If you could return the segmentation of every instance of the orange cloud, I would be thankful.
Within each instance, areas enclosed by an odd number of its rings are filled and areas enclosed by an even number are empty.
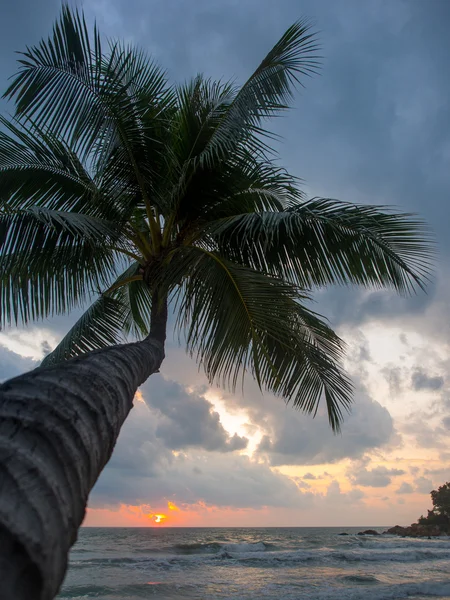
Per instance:
[[[169,501],[168,502],[168,509],[172,511],[180,511],[180,510],[173,502]]]

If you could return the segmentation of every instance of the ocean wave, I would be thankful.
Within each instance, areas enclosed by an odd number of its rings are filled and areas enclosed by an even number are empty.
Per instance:
[[[415,583],[406,583],[391,585],[364,586],[360,591],[356,591],[354,587],[348,588],[329,588],[325,590],[314,590],[314,600],[343,600],[405,600],[409,598],[423,599],[426,598],[438,598],[444,600],[450,598],[450,581],[426,581]],[[295,593],[285,597],[291,600],[308,597],[306,594],[299,596]]]
[[[244,553],[263,552],[275,550],[276,546],[273,544],[265,542],[256,542],[252,543],[242,543],[226,544],[223,549],[228,552],[237,553]]]
[[[262,541],[257,542],[249,542],[227,543],[214,542],[204,543],[177,544],[173,548],[176,554],[217,554],[223,552],[238,554],[245,553],[264,552],[276,549],[276,545]]]
[[[341,576],[341,580],[345,582],[353,583],[370,584],[375,584],[380,583],[380,580],[375,577],[376,576],[365,574],[353,574],[351,575],[347,575]]]
[[[330,553],[330,557],[340,560],[351,562],[358,562],[362,561],[375,562],[416,562],[428,560],[446,560],[450,559],[450,551],[446,550],[408,549],[400,549],[389,551],[382,551],[370,549],[362,549],[357,551],[335,552]]]
[[[149,594],[153,596],[162,593],[172,598],[184,597],[187,592],[197,589],[197,586],[186,584],[180,584],[169,582],[149,580],[141,583],[119,584],[113,588],[109,586],[89,585],[76,585],[64,587],[58,597],[58,600],[80,600],[82,599],[112,597],[122,600],[130,598],[148,598]]]
[[[214,553],[218,552],[223,548],[223,544],[218,542],[210,542],[206,543],[197,543],[177,544],[173,547],[173,551],[178,554],[203,554]]]
[[[376,563],[380,565],[384,563],[424,563],[450,560],[450,548],[437,545],[430,547],[411,544],[401,547],[389,547],[385,544],[374,547],[358,547],[344,549],[318,548],[282,550],[272,544],[261,541],[250,542],[222,543],[217,542],[180,544],[163,551],[157,557],[155,554],[127,556],[78,558],[71,561],[71,568],[77,570],[91,568],[111,568],[122,567],[140,570],[153,569],[157,571],[182,570],[189,567],[200,567],[203,563],[223,561],[253,568],[279,568],[312,564],[332,566],[347,563]]]
[[[426,581],[414,583],[404,583],[391,585],[381,584],[376,577],[368,575],[352,575],[340,578],[352,586],[347,588],[329,588],[320,590],[315,587],[314,594],[314,600],[356,599],[373,600],[401,600],[409,598],[435,598],[448,599],[450,595],[450,581]],[[113,597],[122,600],[126,598],[150,598],[149,594],[154,595],[164,594],[164,597],[188,597],[197,598],[200,591],[198,586],[158,581],[147,581],[143,583],[118,585],[113,588],[109,586],[87,585],[77,585],[65,587],[58,598],[62,600],[77,600],[95,598]],[[305,592],[299,596],[299,591],[290,590],[285,597],[290,599],[311,597]],[[360,592],[359,594],[351,584],[359,584]],[[215,594],[212,598],[219,598]]]
[[[394,549],[428,549],[450,550],[450,541],[444,541],[438,538],[433,538],[430,540],[425,540],[416,538],[412,540],[407,541],[403,538],[392,539],[387,543],[383,541],[381,542],[369,541],[366,543],[358,544],[360,547],[374,549],[387,549],[385,550]]]
[[[105,594],[114,592],[114,589],[105,586],[93,585],[78,585],[74,586],[69,586],[62,590],[58,598],[64,599],[77,600],[83,598],[91,598],[100,597]]]

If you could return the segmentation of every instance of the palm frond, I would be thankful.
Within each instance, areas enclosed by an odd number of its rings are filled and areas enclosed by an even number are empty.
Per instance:
[[[40,367],[47,367],[80,355],[115,344],[120,343],[126,309],[120,301],[106,295],[101,295],[84,313],[78,320],[54,350],[43,359]]]
[[[38,237],[47,234],[57,233],[61,235],[65,233],[79,239],[84,239],[96,244],[114,243],[120,235],[120,229],[110,222],[86,214],[53,210],[42,206],[34,205],[22,210],[12,209],[7,205],[0,206],[0,248],[4,253],[15,252],[20,253],[25,246],[30,246],[32,242],[28,239],[29,235]]]
[[[213,169],[202,168],[193,173],[178,205],[177,219],[180,224],[195,222],[198,230],[205,221],[212,221],[245,213],[253,213],[263,211],[279,211],[288,207],[293,202],[304,197],[299,189],[299,179],[292,175],[272,161],[266,160],[259,160],[243,149],[234,153],[233,160],[225,161]]]
[[[223,194],[217,194],[215,201],[207,204],[203,209],[202,220],[209,221],[232,217],[245,213],[258,213],[266,211],[281,211],[289,206],[292,202],[301,200],[303,195],[298,186],[300,180],[273,162],[256,160],[247,152],[240,151],[235,153],[234,163],[224,175]]]
[[[206,227],[208,239],[213,238],[219,251],[232,260],[292,281],[303,288],[333,284],[360,284],[365,286],[390,287],[401,293],[408,293],[417,288],[423,288],[429,278],[434,254],[434,243],[430,232],[423,222],[413,215],[395,213],[384,207],[356,205],[328,199],[313,199],[306,202],[295,204],[283,211],[243,214],[217,221]]]
[[[106,285],[120,263],[119,254],[108,246],[107,241],[117,239],[117,231],[109,224],[88,216],[49,210],[42,207],[31,207],[27,210],[0,212],[0,276],[1,294],[0,303],[2,324],[24,322],[64,312],[74,307],[86,296]]]
[[[209,379],[234,388],[241,376],[250,371],[261,387],[292,401],[295,406],[309,413],[315,413],[321,398],[325,398],[331,426],[337,431],[342,415],[342,410],[348,408],[351,397],[351,386],[339,366],[343,348],[341,340],[319,317],[300,304],[308,298],[292,285],[249,268],[237,265],[211,252],[193,248],[185,250],[186,262],[184,266],[178,265],[180,271],[188,272],[174,308],[178,314],[177,325],[186,332],[187,347],[204,369]]]
[[[131,281],[125,285],[119,285],[124,281],[128,280],[137,275],[141,270],[139,263],[135,262],[123,273],[112,286],[114,288],[109,294],[118,300],[125,309],[123,324],[123,330],[125,335],[132,334],[137,338],[148,335],[150,327],[151,318],[152,292],[150,287],[142,278]]]
[[[108,55],[103,54],[101,40],[96,27],[90,37],[83,15],[64,6],[60,20],[55,24],[52,36],[35,47],[28,48],[19,62],[21,67],[5,94],[7,98],[15,100],[17,114],[33,120],[39,126],[44,124],[56,138],[65,139],[82,160],[104,167],[110,154],[120,149],[120,158],[123,163],[122,173],[128,178],[132,177],[145,194],[140,163],[146,164],[146,154],[152,139],[144,129],[143,120],[150,111],[153,117],[173,102],[175,96],[167,84],[164,72],[148,60],[143,53],[116,43],[111,44]]]
[[[237,92],[235,86],[229,82],[216,82],[199,75],[191,81],[177,88],[178,108],[174,125],[174,132],[176,136],[174,142],[179,161],[181,165],[187,164],[201,153],[209,142],[216,129]]]
[[[90,306],[53,351],[43,361],[41,366],[47,366],[88,352],[106,347],[119,342],[131,332],[138,337],[148,334],[150,324],[151,304],[151,292],[147,284],[141,279],[134,279],[139,272],[141,266],[137,263],[133,263],[126,269],[119,276],[108,289],[100,295],[94,303]]]
[[[97,127],[101,127],[101,123],[108,115],[104,107],[98,100],[98,90],[102,83],[101,65],[102,61],[102,51],[100,37],[95,27],[92,44],[84,18],[78,11],[73,11],[65,4],[60,18],[53,28],[53,35],[21,54],[19,61],[20,68],[3,97],[15,100],[17,113],[34,119],[39,124],[44,123],[57,138],[71,131],[88,118],[91,123],[94,116],[97,121]]]
[[[316,54],[318,47],[310,25],[307,21],[298,21],[290,27],[263,60],[256,70],[238,92],[212,137],[208,145],[199,157],[199,162],[211,165],[221,160],[241,142],[249,146],[251,151],[265,153],[267,147],[261,138],[269,133],[260,127],[262,121],[288,108],[292,95],[293,86],[297,83],[301,85],[301,77],[310,75],[316,72],[319,66],[319,61]]]
[[[12,207],[25,207],[29,204],[39,204],[61,210],[66,210],[75,206],[79,209],[82,203],[84,208],[89,201],[93,213],[95,204],[93,200],[98,194],[97,187],[74,153],[69,148],[50,136],[44,134],[43,130],[32,124],[15,120],[9,121],[0,116],[0,122],[7,131],[0,131],[0,200],[7,203]],[[100,207],[97,201],[97,212]]]

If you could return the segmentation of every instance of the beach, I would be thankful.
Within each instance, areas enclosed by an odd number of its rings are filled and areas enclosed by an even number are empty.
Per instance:
[[[363,600],[450,598],[450,538],[403,538],[392,536],[357,536],[358,532],[371,526],[353,528],[85,528],[80,531],[79,539],[71,553],[69,570],[59,599],[137,600],[145,598],[170,600],[180,598],[200,600],[216,599],[325,600]],[[379,533],[387,529],[374,527]]]

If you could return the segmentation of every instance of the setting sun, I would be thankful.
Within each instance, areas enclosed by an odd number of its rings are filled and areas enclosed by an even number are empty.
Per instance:
[[[161,523],[167,518],[166,515],[160,514],[156,514],[158,515],[153,515],[152,518],[154,518],[154,522],[157,523]]]

